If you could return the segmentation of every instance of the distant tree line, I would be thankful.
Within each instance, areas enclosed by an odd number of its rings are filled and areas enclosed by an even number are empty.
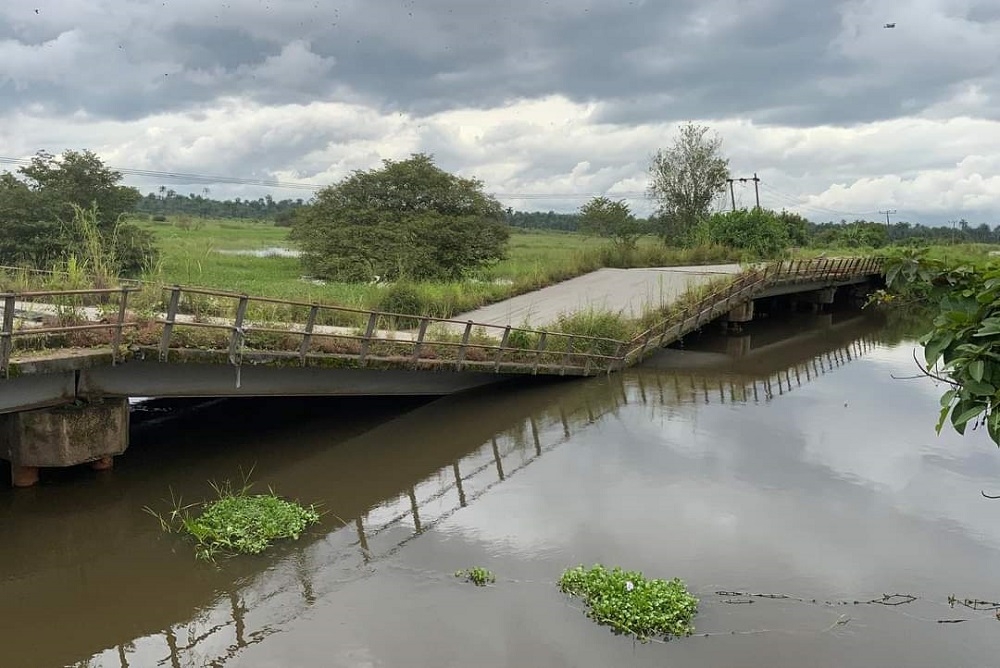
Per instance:
[[[189,215],[210,218],[256,219],[290,222],[290,214],[297,208],[304,206],[305,202],[302,198],[275,200],[269,195],[253,199],[238,198],[222,200],[210,198],[210,189],[206,188],[200,193],[181,194],[161,185],[157,192],[149,192],[136,203],[134,211],[141,214],[168,216],[177,215]]]

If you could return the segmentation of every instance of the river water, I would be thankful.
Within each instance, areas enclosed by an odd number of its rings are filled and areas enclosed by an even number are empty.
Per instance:
[[[0,665],[21,666],[670,666],[787,668],[803,666],[997,666],[1000,626],[993,604],[949,604],[949,598],[1000,601],[1000,504],[979,493],[1000,493],[1000,452],[982,433],[933,432],[941,388],[926,378],[914,379],[913,342],[894,334],[879,320],[850,313],[753,326],[745,337],[707,337],[658,356],[642,369],[598,379],[504,387],[430,402],[423,400],[222,401],[197,404],[148,403],[136,409],[131,448],[112,474],[64,471],[31,490],[0,489]],[[167,510],[171,494],[191,502],[211,495],[207,480],[234,478],[252,468],[254,481],[326,510],[320,528],[261,557],[227,559],[214,566],[195,561],[190,544],[163,532],[143,507]],[[694,637],[640,645],[594,624],[554,584],[566,567],[597,562],[684,580],[701,601]],[[456,569],[484,566],[497,573],[497,584],[481,589],[454,578]]]

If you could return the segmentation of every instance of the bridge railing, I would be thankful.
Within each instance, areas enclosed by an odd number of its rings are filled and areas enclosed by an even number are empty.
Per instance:
[[[161,361],[168,360],[172,350],[189,345],[193,341],[178,337],[178,329],[199,329],[208,334],[200,343],[205,347],[227,350],[230,363],[239,364],[245,354],[256,352],[297,359],[303,367],[319,357],[337,357],[354,360],[362,366],[382,361],[422,368],[476,369],[498,373],[513,370],[523,373],[587,374],[613,369],[620,358],[622,342],[614,339],[535,329],[352,308],[326,304],[269,298],[208,289],[175,286],[165,289],[168,293],[166,314],[155,322],[162,327],[158,348]],[[228,317],[192,317],[181,312],[184,300],[193,296],[229,302]],[[305,315],[304,322],[253,322],[247,317],[252,305],[279,306],[285,313],[296,310]],[[365,326],[357,328],[317,324],[323,321],[341,321],[346,320],[363,321]]]
[[[118,362],[125,330],[135,327],[136,323],[126,319],[129,295],[139,289],[131,285],[118,288],[45,291],[15,293],[9,292],[0,294],[0,378],[8,377],[10,361],[18,339],[34,342],[43,347],[49,344],[48,338],[55,335],[78,335],[91,332],[102,332],[111,344],[113,361]],[[41,322],[26,326],[19,322],[18,311],[25,316],[39,318]]]
[[[0,378],[7,377],[16,339],[27,339],[21,347],[50,348],[53,337],[65,337],[58,347],[111,346],[113,363],[119,361],[125,343],[156,348],[162,361],[181,348],[197,348],[227,355],[229,363],[241,365],[245,355],[289,358],[304,366],[332,358],[350,360],[352,365],[380,364],[406,368],[469,369],[497,373],[502,372],[586,375],[611,371],[634,365],[649,353],[681,337],[753,298],[767,287],[792,283],[833,282],[881,272],[882,258],[823,258],[778,262],[750,268],[698,300],[674,305],[654,324],[629,341],[555,331],[361,309],[335,305],[260,297],[218,290],[177,286],[167,288],[166,314],[143,320],[128,312],[129,296],[137,287],[0,294]],[[34,306],[44,310],[41,324],[18,325],[18,313]],[[211,316],[190,306],[199,300],[212,302]],[[285,317],[255,317],[269,308]],[[328,322],[364,323],[355,327],[320,324]],[[102,332],[81,344],[87,332]]]
[[[738,275],[732,280],[691,304],[677,306],[669,310],[661,320],[635,337],[625,345],[619,368],[627,367],[637,363],[650,353],[728,312],[740,304],[752,299],[754,295],[770,286],[810,282],[832,282],[880,273],[883,259],[879,257],[856,258],[821,258],[773,262],[762,267],[752,267]]]

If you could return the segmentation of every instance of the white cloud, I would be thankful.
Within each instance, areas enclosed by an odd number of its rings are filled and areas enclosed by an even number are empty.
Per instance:
[[[670,141],[676,123],[628,125],[597,122],[598,106],[554,97],[515,101],[496,109],[456,109],[424,117],[383,111],[360,103],[330,102],[267,105],[232,96],[189,112],[160,114],[126,122],[78,116],[67,118],[14,114],[0,128],[0,142],[8,153],[27,155],[38,149],[93,148],[111,165],[154,170],[245,176],[324,184],[335,182],[355,169],[376,167],[383,158],[399,159],[418,151],[434,153],[443,167],[482,179],[514,207],[573,210],[594,192],[628,197],[639,212],[649,209],[643,194],[649,154]],[[815,219],[836,219],[891,206],[915,221],[965,217],[974,222],[1000,216],[1000,121],[962,118],[906,118],[846,127],[799,127],[761,126],[739,120],[715,122],[736,174],[760,174],[763,205],[796,209]],[[302,45],[294,57],[321,66]],[[743,188],[743,202],[752,203],[752,189]],[[232,188],[233,195],[246,196],[246,188]],[[303,196],[302,192],[288,191],[274,196]],[[223,196],[226,186],[212,189]]]

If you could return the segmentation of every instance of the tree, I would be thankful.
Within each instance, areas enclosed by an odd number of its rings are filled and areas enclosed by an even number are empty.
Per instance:
[[[385,160],[381,169],[357,171],[337,184],[324,188],[293,220],[290,238],[301,248],[304,266],[316,276],[335,280],[358,281],[376,278],[451,279],[504,258],[509,233],[500,202],[483,192],[483,182],[449,174],[434,165],[432,156],[415,154],[404,161]]]
[[[644,232],[644,226],[632,214],[629,207],[623,200],[613,201],[605,197],[595,197],[580,208],[580,229],[586,233],[610,239],[615,246],[624,250],[634,249],[639,238]]]
[[[142,196],[136,188],[119,185],[122,178],[121,173],[110,169],[91,151],[65,151],[59,159],[46,152],[38,152],[28,165],[19,170],[31,190],[44,192],[59,203],[59,217],[64,223],[73,219],[75,206],[88,209],[96,204],[98,211],[98,223],[106,228],[116,224],[121,215],[132,211]]]
[[[724,190],[729,176],[729,161],[721,155],[722,139],[717,135],[708,136],[708,127],[689,123],[681,127],[671,148],[658,150],[651,160],[649,194],[658,204],[657,218],[662,222],[661,234],[669,241],[669,235],[684,235],[690,232],[698,222],[708,216],[713,199]]]
[[[113,265],[125,275],[137,275],[155,258],[152,234],[122,221],[121,216],[131,210],[142,197],[136,189],[119,185],[121,174],[107,168],[97,156],[89,151],[67,151],[59,158],[44,152],[37,153],[28,165],[17,171],[20,177],[7,173],[0,175],[0,264],[48,268],[54,263],[93,245],[86,243],[85,234],[79,225],[78,210],[91,212],[93,221],[106,246],[103,250],[119,259]],[[97,264],[97,258],[77,257],[84,263]]]

